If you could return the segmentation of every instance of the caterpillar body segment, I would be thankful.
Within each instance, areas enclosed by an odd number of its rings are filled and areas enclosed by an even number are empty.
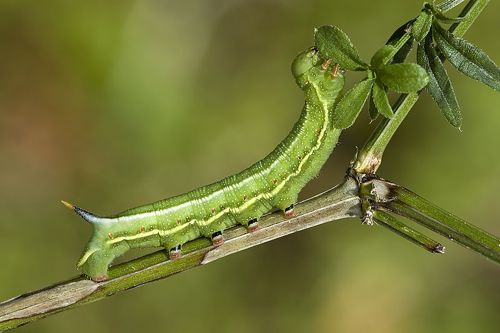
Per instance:
[[[90,240],[78,264],[86,275],[97,282],[107,279],[108,267],[114,259],[132,248],[145,247],[163,247],[170,251],[172,260],[180,256],[180,246],[188,241],[201,237],[212,238],[214,245],[220,245],[223,240],[222,230],[240,224],[248,227],[249,231],[255,231],[258,226],[257,222],[262,215],[274,209],[285,211],[289,215],[301,189],[313,178],[317,175],[337,143],[341,130],[333,127],[332,114],[344,84],[344,78],[336,65],[327,60],[319,58],[316,50],[310,49],[298,55],[292,65],[292,71],[299,86],[305,93],[305,103],[299,118],[286,138],[266,157],[239,173],[225,178],[220,181],[183,194],[131,209],[110,217],[100,217],[68,203],[63,203],[93,225],[94,230]]]

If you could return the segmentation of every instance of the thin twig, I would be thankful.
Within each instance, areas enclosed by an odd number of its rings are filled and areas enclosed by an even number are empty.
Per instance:
[[[432,253],[444,253],[445,247],[441,244],[424,235],[418,231],[400,222],[395,218],[382,210],[375,210],[373,213],[373,217],[376,222],[394,232],[398,234],[406,239],[419,246]]]
[[[500,264],[500,239],[493,235],[465,221],[445,210],[419,196],[411,191],[401,186],[381,179],[371,179],[361,185],[361,197],[367,197],[374,202],[375,209],[382,207],[398,215],[406,217],[447,238],[458,243],[463,246],[483,255]],[[387,217],[386,213],[379,213],[375,212],[375,218],[382,218],[382,222],[385,222],[384,217]],[[414,234],[408,234],[410,238]]]
[[[110,269],[110,280],[98,283],[79,277],[33,292],[19,296],[13,299],[0,303],[0,331],[11,329],[65,310],[102,299],[113,294],[173,275],[198,266],[207,264],[221,258],[287,235],[325,223],[349,217],[360,217],[360,210],[357,182],[348,176],[343,184],[297,205],[294,209],[296,216],[292,218],[286,219],[279,213],[270,214],[262,218],[259,222],[260,228],[252,233],[248,233],[244,227],[236,227],[225,231],[226,242],[215,249],[207,239],[199,239],[183,245],[184,256],[174,261],[168,261],[168,255],[166,251],[159,251],[123,264],[115,266]]]

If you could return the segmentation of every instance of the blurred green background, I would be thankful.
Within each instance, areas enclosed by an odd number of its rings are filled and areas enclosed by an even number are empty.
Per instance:
[[[0,300],[76,275],[75,265],[92,229],[58,202],[63,198],[104,215],[193,189],[243,169],[269,152],[287,133],[299,114],[303,98],[288,69],[295,54],[312,44],[313,27],[333,23],[348,33],[365,60],[382,44],[397,26],[418,14],[422,1],[242,1],[24,1],[4,0],[0,2],[0,250],[1,254]],[[217,331],[222,332],[496,332],[500,324],[500,267],[446,240],[447,254],[440,256],[429,254],[380,227],[364,227],[355,219],[324,225],[220,260],[214,263],[20,328],[19,332]],[[448,125],[428,96],[422,97],[388,148],[380,174],[412,189],[445,208],[499,236],[498,218],[500,95],[449,68],[464,113],[463,133]],[[339,183],[356,148],[364,142],[372,128],[365,111],[352,129],[347,130],[321,175],[303,190],[302,199]],[[493,1],[466,36],[499,63],[500,2]]]

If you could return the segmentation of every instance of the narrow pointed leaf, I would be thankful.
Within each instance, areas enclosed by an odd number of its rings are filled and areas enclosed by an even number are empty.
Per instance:
[[[315,31],[315,44],[319,51],[322,57],[330,59],[339,64],[343,68],[349,70],[363,70],[369,67],[367,64],[361,60],[357,51],[354,47],[348,36],[342,30],[335,26],[322,26]]]
[[[379,114],[377,109],[374,103],[373,98],[373,91],[372,91],[370,100],[369,101],[369,112],[370,122],[373,122],[376,118],[377,120],[378,114]]]
[[[459,37],[455,36],[438,25],[434,23],[433,28],[433,33],[436,44],[453,66],[466,75],[485,84],[500,92],[500,69],[488,56],[485,52],[473,44]]]
[[[433,17],[432,13],[428,10],[424,9],[417,18],[415,22],[413,24],[411,32],[416,41],[419,43],[425,38],[429,32],[431,28]]]
[[[413,40],[411,37],[400,49],[394,56],[392,62],[395,63],[400,63],[404,62],[407,57],[413,46]],[[402,25],[393,33],[386,43],[387,44],[393,44],[401,38],[403,37],[403,35],[408,33],[408,27],[412,25],[415,20],[415,18]]]
[[[439,21],[445,24],[450,24],[457,23],[463,21],[464,17],[458,17],[452,18],[454,17],[449,17],[440,12],[441,11],[434,10],[433,13],[434,13],[434,17]]]
[[[376,51],[376,52],[371,59],[370,64],[373,69],[377,69],[385,65],[390,62],[393,56],[395,50],[394,46],[390,45],[384,45],[383,47]]]
[[[359,82],[343,96],[337,105],[333,113],[333,124],[335,128],[344,129],[350,127],[354,123],[366,101],[372,87],[373,79],[366,79]]]
[[[428,3],[424,3],[424,8],[429,11],[431,11],[434,18],[443,23],[448,24],[457,23],[463,20],[465,18],[463,17],[449,17],[445,15],[443,10],[440,7],[440,5],[436,6],[432,5]]]
[[[460,127],[462,123],[462,117],[458,103],[450,80],[444,66],[435,49],[432,45],[432,38],[428,36],[425,42],[420,44],[417,49],[417,61],[423,68],[427,70],[429,77],[429,83],[426,88],[429,93],[438,106],[440,110],[451,125],[455,127]]]
[[[396,92],[405,93],[415,92],[423,88],[428,82],[428,76],[424,68],[414,63],[401,63],[399,64],[393,64],[385,66],[377,71],[377,77],[388,87]]]
[[[379,113],[386,117],[390,119],[393,115],[393,111],[390,104],[387,94],[384,88],[380,82],[376,80],[373,86],[372,91],[372,98],[375,105]]]
[[[437,9],[438,9],[443,12],[444,12],[448,11],[462,3],[465,0],[447,0],[437,5]]]

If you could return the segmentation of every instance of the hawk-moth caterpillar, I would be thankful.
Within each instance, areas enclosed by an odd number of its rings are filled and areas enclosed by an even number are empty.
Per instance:
[[[299,119],[285,139],[267,156],[241,172],[209,185],[201,187],[190,192],[124,211],[114,216],[101,217],[63,201],[66,206],[72,209],[93,226],[93,233],[78,264],[85,274],[95,281],[107,280],[108,267],[114,259],[132,248],[145,247],[164,247],[169,250],[171,260],[178,258],[181,254],[181,245],[191,240],[201,237],[211,237],[214,245],[220,245],[223,241],[222,232],[227,228],[240,224],[248,227],[249,232],[257,229],[259,217],[274,209],[283,210],[287,216],[293,213],[293,206],[302,188],[317,175],[337,143],[341,130],[334,127],[332,123],[332,115],[344,83],[344,78],[338,66],[327,59],[321,59],[316,49],[311,48],[297,55],[292,64],[292,72],[298,85],[305,92],[305,103]]]

